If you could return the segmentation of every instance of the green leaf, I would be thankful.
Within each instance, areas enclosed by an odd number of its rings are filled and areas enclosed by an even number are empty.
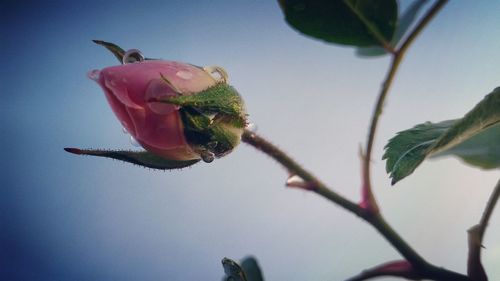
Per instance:
[[[187,160],[183,161],[179,160],[172,160],[161,157],[149,152],[145,151],[128,151],[120,150],[122,151],[102,150],[85,150],[74,148],[65,148],[64,150],[71,153],[79,155],[88,155],[102,157],[111,158],[131,163],[150,168],[154,169],[167,170],[178,169],[190,166],[200,161],[200,159]]]
[[[406,9],[399,19],[393,38],[390,43],[390,46],[394,48],[398,45],[403,37],[406,33],[408,29],[416,19],[418,14],[421,9],[429,0],[416,0]],[[363,57],[370,57],[379,56],[387,54],[387,52],[384,48],[376,46],[370,47],[359,47],[356,51],[356,55]]]
[[[392,180],[391,184],[394,184],[410,174],[416,169],[425,158],[429,149],[441,135],[453,125],[456,120],[450,120],[437,123],[427,122],[416,126],[410,129],[397,133],[397,135],[391,139],[385,147],[385,152],[382,159],[386,159],[386,171],[389,173]]]
[[[430,152],[433,153],[438,153],[458,144],[489,127],[494,125],[500,122],[500,87],[497,87],[461,119],[456,122],[453,127],[452,127],[444,133],[432,148]]]
[[[228,258],[223,258],[222,263],[225,272],[225,276],[222,281],[264,281],[262,273],[256,259],[253,257],[246,257],[241,261],[241,265],[234,261]]]
[[[292,27],[305,35],[331,43],[358,46],[372,46],[376,45],[381,46],[388,45],[392,38],[397,24],[398,7],[396,0],[318,0],[314,1],[310,0],[279,0],[280,5],[284,13],[286,22]]]
[[[485,169],[492,169],[500,167],[500,124],[495,125],[490,127],[459,144],[447,150],[431,155],[432,158],[453,155],[457,156],[464,160],[467,163]]]
[[[431,156],[456,155],[463,158],[467,162],[485,168],[494,168],[499,166],[500,156],[498,152],[500,144],[498,124],[500,123],[500,87],[489,94],[461,119],[451,120],[435,123],[426,122],[408,130],[400,132],[386,144],[383,159],[387,159],[386,170],[390,175],[393,184],[411,174],[420,164],[426,158]]]

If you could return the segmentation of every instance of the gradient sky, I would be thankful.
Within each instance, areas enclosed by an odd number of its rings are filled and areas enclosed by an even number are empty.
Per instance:
[[[366,268],[400,256],[374,230],[350,214],[313,194],[285,188],[286,172],[269,158],[243,144],[229,156],[209,164],[202,163],[181,171],[160,172],[106,159],[74,156],[64,152],[62,147],[107,148],[133,148],[107,104],[99,87],[85,76],[87,71],[116,64],[115,58],[104,49],[92,43],[90,39],[101,39],[117,43],[126,49],[138,48],[147,56],[204,65],[221,65],[229,72],[231,82],[245,98],[251,121],[257,124],[259,132],[280,146],[340,193],[354,200],[359,196],[359,175],[358,146],[364,141],[373,103],[389,62],[388,58],[362,59],[356,57],[352,48],[333,46],[303,37],[287,26],[275,1],[151,1],[145,4],[134,1],[10,1],[0,4],[0,43],[2,63],[0,70],[0,147],[2,156],[0,190],[0,280],[220,280],[223,271],[219,260],[226,256],[237,260],[251,253],[258,258],[267,280],[342,280]],[[405,180],[391,188],[381,158],[386,141],[399,131],[425,121],[438,121],[460,117],[500,83],[499,1],[451,1],[413,45],[403,63],[385,108],[374,151],[373,175],[376,194],[389,221],[422,255],[438,265],[464,272],[466,259],[466,229],[477,223],[489,195],[499,176],[498,170],[485,172],[468,166],[453,158],[427,161]],[[500,213],[496,210],[485,238],[484,263],[492,280],[500,280]]]

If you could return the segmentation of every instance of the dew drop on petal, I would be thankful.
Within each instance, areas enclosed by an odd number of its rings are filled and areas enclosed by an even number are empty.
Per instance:
[[[144,61],[145,57],[143,55],[140,50],[136,49],[131,49],[127,51],[126,51],[124,55],[123,54],[122,62],[123,64],[127,64],[132,63]]]
[[[213,161],[214,161],[215,157],[214,153],[213,153],[209,151],[202,151],[200,154],[201,157],[204,162],[209,163]]]
[[[207,67],[203,67],[203,70],[209,74],[216,82],[229,83],[229,80],[228,75],[224,68],[223,68],[219,66],[205,66]]]
[[[193,77],[193,73],[189,72],[190,71],[181,70],[176,73],[176,76],[182,79],[187,80],[191,79]]]
[[[132,136],[130,136],[129,141],[130,139],[130,144],[135,147],[142,147],[140,143]]]
[[[92,70],[87,73],[87,77],[90,79],[95,81],[99,81],[100,75],[100,70],[96,69]]]
[[[128,132],[126,128],[124,127],[122,127],[122,131],[124,134],[128,134]]]

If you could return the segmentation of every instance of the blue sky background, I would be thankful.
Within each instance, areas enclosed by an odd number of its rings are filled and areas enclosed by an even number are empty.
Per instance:
[[[351,48],[332,46],[303,37],[287,26],[275,1],[152,1],[145,3],[134,1],[9,1],[0,3],[0,42],[2,66],[0,70],[0,147],[2,156],[0,190],[0,280],[220,280],[223,271],[219,260],[226,256],[237,260],[250,253],[258,257],[267,280],[342,280],[365,268],[400,257],[374,230],[350,214],[313,194],[284,188],[286,173],[274,162],[244,144],[229,156],[209,164],[199,164],[183,171],[159,172],[112,160],[71,155],[61,149],[68,146],[99,148],[133,148],[107,104],[99,87],[85,76],[88,70],[116,64],[115,58],[104,49],[92,43],[90,39],[101,39],[117,43],[126,49],[139,48],[147,56],[187,62],[199,65],[221,65],[229,72],[231,82],[245,98],[251,120],[258,125],[258,131],[284,149],[340,193],[354,200],[359,196],[359,176],[358,145],[364,141],[373,103],[389,62],[388,58],[358,59]],[[500,16],[500,4],[493,1],[452,1],[414,43],[403,63],[385,108],[375,146],[373,167],[375,191],[388,220],[422,255],[438,265],[464,272],[466,259],[466,229],[478,222],[487,199],[499,175],[498,170],[486,172],[465,165],[453,158],[427,161],[410,177],[391,188],[381,158],[386,141],[397,132],[424,121],[437,121],[460,117],[500,83]],[[500,217],[497,211],[493,216],[485,240],[484,263],[492,280],[500,279]]]

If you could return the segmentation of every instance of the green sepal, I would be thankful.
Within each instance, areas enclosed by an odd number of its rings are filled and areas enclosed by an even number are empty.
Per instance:
[[[211,117],[191,107],[184,107],[179,110],[184,124],[184,133],[189,143],[193,146],[201,150],[206,150],[214,153],[216,157],[221,157],[227,154],[231,151],[238,145],[241,136],[234,131],[239,129],[231,123],[233,119],[231,116],[219,113]]]
[[[103,46],[107,49],[118,59],[121,64],[122,62],[122,60],[125,53],[125,51],[120,47],[115,44],[108,42],[100,40],[91,40],[95,43],[99,45]]]
[[[235,89],[231,86],[225,83],[217,83],[217,84],[197,93],[189,95],[183,95],[163,97],[155,101],[176,105],[183,107],[193,107],[203,113],[209,114],[214,113],[222,113],[233,117],[233,124],[242,129],[246,124],[246,117],[243,100]]]
[[[126,51],[117,45],[116,44],[100,40],[91,40],[95,43],[104,47],[110,51],[118,60],[122,65],[123,63],[123,56],[125,55]],[[153,60],[155,59],[149,58],[145,58],[145,60]],[[138,58],[137,58],[138,60],[140,59]]]
[[[127,162],[146,167],[154,169],[167,170],[179,169],[187,167],[192,165],[200,161],[200,159],[184,160],[175,160],[167,159],[146,151],[106,150],[89,150],[73,148],[65,148],[64,150],[71,153],[79,155],[88,155],[102,157],[111,158]]]

